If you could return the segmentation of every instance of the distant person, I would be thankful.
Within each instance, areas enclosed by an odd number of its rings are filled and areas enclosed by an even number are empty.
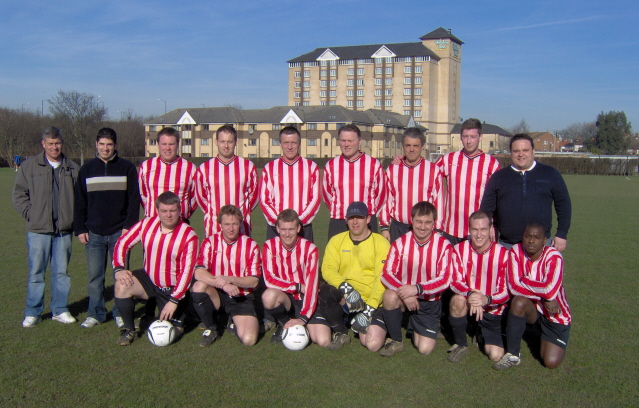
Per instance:
[[[427,139],[419,128],[407,128],[402,137],[404,154],[397,164],[391,164],[386,171],[387,197],[380,213],[381,234],[391,242],[410,231],[411,219],[411,210],[414,204],[423,201],[429,202],[436,206],[439,201],[443,182],[441,171],[435,164],[424,159],[421,154]]]
[[[447,360],[458,363],[468,352],[468,343],[466,335],[468,326],[474,326],[479,328],[478,338],[483,339],[479,342],[491,361],[498,362],[504,354],[504,344],[502,333],[502,319],[509,297],[507,287],[508,250],[490,239],[492,223],[489,213],[478,211],[470,215],[469,221],[470,241],[465,241],[454,247],[455,269],[450,289],[455,293],[450,300],[450,310],[449,321],[455,341]]]
[[[571,323],[571,314],[563,284],[563,257],[557,249],[545,245],[547,240],[545,225],[534,222],[525,227],[521,243],[515,245],[511,248],[509,256],[508,283],[509,290],[514,296],[510,304],[506,332],[506,354],[492,367],[498,370],[505,370],[511,367],[520,365],[521,361],[520,353],[521,341],[528,325],[537,325],[541,330],[540,355],[545,367],[552,369],[558,367],[563,360],[569,338]]]
[[[182,221],[180,214],[180,198],[172,192],[163,192],[156,200],[157,216],[145,218],[122,235],[115,246],[113,265],[115,273],[115,302],[124,322],[117,344],[121,346],[129,346],[137,337],[134,321],[135,299],[145,300],[155,298],[159,312],[158,319],[170,321],[176,329],[178,338],[183,332],[188,299],[187,295],[192,278],[198,250],[198,238],[193,228]],[[141,241],[144,253],[143,269],[131,271],[126,266],[128,254],[133,247]]]
[[[22,326],[28,328],[37,325],[41,320],[44,304],[45,280],[44,274],[49,263],[51,272],[51,301],[50,306],[54,321],[70,324],[77,321],[69,312],[67,305],[71,282],[67,269],[71,254],[73,230],[74,189],[78,178],[79,166],[62,154],[63,141],[60,130],[54,127],[48,127],[42,134],[41,142],[43,153],[25,161],[18,169],[12,194],[13,205],[26,222],[29,274],[27,286],[26,306]]]
[[[107,311],[105,304],[105,276],[107,264],[111,263],[115,246],[120,236],[127,232],[139,219],[140,199],[136,168],[134,164],[118,156],[116,148],[117,142],[117,134],[112,128],[101,128],[97,134],[96,141],[96,157],[83,165],[80,170],[75,195],[74,230],[80,241],[85,247],[88,272],[88,316],[80,327],[89,328],[106,321]],[[120,329],[124,323],[115,305],[112,312],[116,324]]]
[[[571,217],[571,202],[567,187],[560,173],[555,168],[535,161],[533,140],[528,134],[515,134],[510,141],[511,158],[512,162],[511,166],[501,169],[493,175],[488,183],[481,205],[482,210],[492,214],[496,228],[499,234],[499,242],[508,248],[521,241],[526,225],[532,222],[539,222],[545,227],[545,234],[551,245],[561,252],[566,248],[568,231],[570,227]],[[551,241],[552,216],[553,204],[557,217],[558,226],[555,236]]]
[[[16,172],[17,172],[19,168],[21,163],[21,159],[20,155],[16,155],[14,158],[14,167]]]
[[[328,161],[324,169],[322,186],[323,192],[323,199],[329,210],[330,216],[328,236],[329,240],[335,235],[348,230],[345,212],[350,203],[360,201],[366,203],[371,219],[371,232],[377,232],[377,216],[386,197],[386,188],[384,170],[378,160],[360,151],[361,137],[360,129],[355,124],[348,124],[341,127],[338,132],[339,145],[342,154]]]
[[[251,236],[251,212],[257,204],[259,193],[258,178],[256,168],[252,162],[236,155],[235,150],[237,142],[237,132],[231,125],[222,125],[216,132],[216,144],[218,148],[218,155],[199,166],[196,183],[198,203],[204,214],[204,230],[207,237],[221,230],[217,216],[221,208],[225,205],[233,205],[239,208],[244,217],[241,233]]]
[[[284,210],[289,209],[296,211],[302,223],[301,236],[310,241],[314,241],[312,222],[318,212],[321,199],[319,170],[317,165],[312,161],[300,156],[299,149],[301,138],[299,131],[295,127],[287,126],[282,129],[279,134],[280,145],[282,149],[282,156],[266,164],[262,172],[260,187],[260,204],[268,225],[266,232],[266,240],[277,236],[276,220],[278,215]]]

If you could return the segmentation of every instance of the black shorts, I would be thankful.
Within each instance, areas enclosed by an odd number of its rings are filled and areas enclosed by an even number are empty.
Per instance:
[[[439,327],[441,312],[441,300],[433,301],[429,301],[418,299],[419,305],[419,309],[410,315],[408,329],[411,330],[420,335],[426,337],[436,340],[439,332]]]
[[[380,307],[374,311],[372,315],[371,322],[370,324],[373,325],[383,328],[386,332],[387,330],[384,319],[384,311],[383,307]]]
[[[237,316],[252,316],[257,318],[257,315],[255,307],[255,299],[253,293],[243,296],[229,297],[227,293],[220,289],[216,289],[220,298],[221,304],[227,314],[232,317]]]
[[[311,318],[306,324],[318,324],[325,325],[330,327],[327,321],[322,315],[320,308],[317,306],[315,311]],[[292,294],[286,293],[289,298],[294,309],[295,314],[295,318],[300,318],[301,314],[301,310],[303,306],[303,300],[295,300]]]
[[[482,320],[478,321],[477,323],[480,329],[485,345],[491,345],[504,348],[502,324],[503,315],[494,315],[490,313],[484,313]]]
[[[565,325],[549,321],[543,314],[538,312],[538,316],[537,323],[541,330],[541,339],[558,346],[565,350],[568,343],[570,331],[570,325]]]
[[[174,288],[173,287],[161,288],[156,286],[151,280],[147,273],[142,269],[139,269],[132,271],[133,276],[139,281],[149,299],[154,298],[156,301],[158,311],[163,310],[164,306],[169,302]],[[175,327],[184,327],[184,323],[186,316],[187,307],[189,303],[190,293],[187,291],[185,295],[178,303],[172,319],[169,319]]]

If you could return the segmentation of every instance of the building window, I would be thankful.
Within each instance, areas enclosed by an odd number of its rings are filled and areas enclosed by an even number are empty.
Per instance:
[[[304,91],[303,93],[303,97],[306,98],[308,98],[310,96],[310,92],[308,91]]]
[[[391,78],[386,78],[385,83],[387,85],[392,85],[393,83],[393,79]]]
[[[384,148],[388,148],[390,147],[389,145],[389,141],[387,140],[385,140],[384,146],[386,147]]]
[[[294,106],[299,107],[300,106],[300,102],[295,102]]]
[[[307,145],[310,146],[317,146],[317,139],[307,139]]]
[[[254,132],[256,130],[257,126],[256,124],[249,124],[248,126],[248,130]]]
[[[276,138],[272,139],[271,138],[271,142],[272,146],[279,146],[280,144],[280,143],[279,139],[274,139]]]
[[[322,87],[326,87],[327,83],[327,81],[325,80],[321,80],[320,82],[320,86]]]
[[[328,146],[328,144],[329,140],[328,139],[324,139],[324,146]],[[328,124],[327,125],[328,127]]]
[[[257,158],[257,154],[248,154],[248,158]]]
[[[303,104],[303,106],[310,106],[310,102],[308,101],[304,101]]]
[[[405,66],[404,69],[404,73],[406,74],[410,74],[411,72],[412,71],[410,66]]]
[[[317,130],[317,123],[308,123],[307,125],[307,129],[310,130]]]
[[[281,124],[272,124],[272,130],[277,131],[281,130]]]
[[[329,103],[330,106],[332,106],[336,105],[336,101],[335,100],[331,100]]]
[[[392,89],[387,89],[386,88],[385,93],[388,96],[392,96],[393,94],[393,93]]]
[[[294,96],[295,98],[299,98],[300,96],[300,92],[294,92]]]
[[[347,103],[347,107],[353,107],[353,102],[352,100],[348,100]]]
[[[310,155],[307,155],[307,158],[311,159],[313,158],[317,158],[317,155],[312,154],[308,154]]]
[[[357,71],[357,75],[359,76],[364,75],[364,69],[362,68],[358,68]]]
[[[320,97],[326,97],[326,91],[320,91]]]
[[[347,86],[353,86],[354,84],[354,80],[352,79],[348,79],[347,82]]]
[[[295,71],[295,75],[294,73],[295,78],[300,78],[301,76],[301,72],[299,71]]]
[[[414,95],[422,95],[422,89],[420,88],[416,88],[414,91]]]
[[[326,106],[326,101],[320,101],[320,106]]]
[[[354,96],[354,90],[347,90],[347,97],[350,97]]]
[[[392,106],[392,100],[385,100],[385,106],[390,107]]]
[[[357,107],[363,107],[364,105],[364,101],[360,100],[358,100],[357,103]]]
[[[370,142],[369,140],[365,140],[365,147],[370,147]]]
[[[182,145],[185,146],[190,146],[191,144],[191,139],[182,139]]]
[[[327,76],[327,70],[321,70],[320,72],[320,76],[324,77]]]
[[[376,89],[375,92],[375,96],[382,96],[382,90],[380,89]]]
[[[330,80],[329,84],[331,88],[332,87],[335,87],[336,85],[336,80]]]
[[[423,66],[416,66],[415,69],[415,73],[421,73],[423,72],[422,67]]]
[[[375,67],[375,75],[381,75],[382,73],[382,69],[381,67],[377,67],[376,69]]]
[[[347,75],[354,75],[354,68],[349,68],[347,71]]]
[[[422,78],[420,77],[415,77],[415,82],[413,83],[418,84],[416,85],[422,84]]]
[[[150,146],[154,146],[157,145],[157,140],[155,139],[150,139],[149,138],[148,143]]]
[[[421,101],[422,103],[421,99],[416,99],[413,101],[413,105],[416,106],[421,106]]]
[[[320,65],[323,66],[327,66],[327,62],[326,60],[322,60],[321,62],[320,60]]]
[[[375,81],[375,85],[380,86],[382,85],[382,79],[380,78],[376,78]]]
[[[209,157],[209,154],[207,153],[203,153],[202,152],[201,157]]]
[[[386,67],[385,72],[388,75],[392,75],[393,71],[392,72],[392,67]]]
[[[332,97],[336,97],[336,92],[335,90],[331,90],[330,92],[329,90],[329,96]]]
[[[492,148],[494,147],[494,141],[490,141],[489,143],[489,147]]]
[[[257,139],[253,138],[249,138],[251,139],[248,139],[248,146],[256,146],[257,144]]]
[[[200,139],[201,143],[201,146],[208,146],[209,144],[209,139]]]
[[[381,107],[382,105],[382,101],[378,99],[379,100],[375,100],[375,106],[377,107]]]
[[[304,81],[303,84],[304,87],[306,88],[310,87],[310,81]]]
[[[405,99],[404,102],[404,106],[411,106],[411,100],[409,99]]]
[[[271,157],[275,159],[280,157],[280,154],[272,154]]]
[[[304,76],[305,78],[309,78],[311,75],[310,71],[304,71]]]
[[[421,117],[422,115],[422,111],[420,110],[415,110],[414,113],[414,117]]]
[[[405,88],[404,91],[404,95],[408,95],[407,96],[411,95],[411,89],[409,88]]]
[[[330,76],[336,76],[337,74],[337,70],[335,69],[331,69],[330,72]]]
[[[404,80],[404,84],[407,85],[411,84],[411,78],[409,77],[405,77]]]
[[[364,79],[358,79],[357,81],[357,85],[360,86],[364,86]]]
[[[295,81],[294,86],[296,88],[300,88],[301,82],[299,81]]]
[[[409,110],[404,110],[403,113],[404,115],[409,116],[411,115],[411,111]]]
[[[360,89],[358,89],[357,92],[357,96],[364,96],[364,90]]]

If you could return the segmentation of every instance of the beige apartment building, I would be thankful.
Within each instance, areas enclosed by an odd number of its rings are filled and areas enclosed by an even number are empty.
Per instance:
[[[325,47],[318,48],[288,61],[288,104],[297,107],[324,106],[343,106],[354,111],[365,111],[371,109],[398,113],[413,118],[415,123],[429,129],[429,142],[435,154],[442,154],[452,150],[450,138],[453,126],[460,121],[460,89],[462,46],[463,42],[446,29],[441,27],[419,38],[422,42]]]

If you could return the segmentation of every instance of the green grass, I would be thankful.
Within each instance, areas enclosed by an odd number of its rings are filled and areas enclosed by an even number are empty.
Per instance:
[[[300,352],[292,352],[263,340],[253,347],[242,347],[234,337],[226,335],[207,350],[198,348],[199,332],[188,332],[178,343],[165,348],[152,347],[144,338],[125,348],[114,345],[118,334],[112,322],[87,330],[46,320],[33,329],[21,329],[27,270],[24,224],[12,207],[10,198],[15,172],[0,168],[0,214],[3,220],[0,238],[0,328],[0,406],[146,406],[153,407],[176,406],[398,406],[409,405],[436,406],[636,406],[639,395],[639,314],[637,304],[639,300],[639,219],[636,208],[639,197],[639,177],[565,176],[573,203],[573,217],[565,259],[565,286],[574,318],[566,360],[557,370],[548,370],[532,357],[527,346],[522,348],[523,364],[506,372],[492,371],[490,362],[474,348],[459,365],[446,362],[447,343],[440,341],[432,356],[422,356],[411,347],[392,358],[384,359],[354,343],[335,353],[312,346]],[[86,318],[86,266],[83,247],[75,240],[70,270],[72,276],[71,311],[80,319]],[[327,211],[323,206],[314,226],[316,241],[321,250],[326,245]],[[259,210],[253,214],[254,236],[262,244],[266,225]],[[200,211],[192,222],[199,234],[203,233]],[[140,252],[133,256],[133,262],[140,262]]]

